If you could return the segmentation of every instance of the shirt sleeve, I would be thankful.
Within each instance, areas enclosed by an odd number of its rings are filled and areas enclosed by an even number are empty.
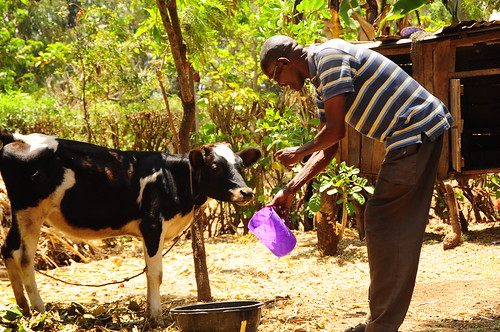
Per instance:
[[[334,48],[327,48],[316,54],[317,64],[317,70],[319,77],[320,87],[319,91],[320,97],[322,103],[330,98],[340,94],[354,92],[354,83],[353,85],[354,70],[351,65],[354,60],[353,56],[338,49]]]

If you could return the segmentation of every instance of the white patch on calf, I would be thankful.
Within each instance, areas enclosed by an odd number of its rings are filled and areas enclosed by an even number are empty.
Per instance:
[[[164,231],[164,241],[170,241],[183,232],[186,228],[190,226],[193,219],[194,213],[194,208],[192,211],[185,215],[178,214],[169,220],[164,220],[162,227]]]
[[[30,152],[40,148],[44,148],[51,149],[56,152],[58,146],[58,142],[54,137],[41,134],[36,134],[23,135],[17,133],[13,135],[16,141],[20,141],[25,143],[30,146]]]
[[[142,178],[139,180],[140,184],[140,189],[139,194],[137,200],[137,202],[140,206],[142,203],[143,193],[145,188],[148,183],[155,182],[157,178],[161,173],[161,170],[158,171],[146,177]]]
[[[237,160],[236,161],[236,156],[234,153],[227,145],[223,144],[217,144],[214,148],[213,150],[217,155],[221,156],[226,159],[229,164],[234,165],[236,164]]]

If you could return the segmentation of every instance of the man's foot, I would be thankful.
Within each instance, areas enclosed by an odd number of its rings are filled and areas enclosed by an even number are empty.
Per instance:
[[[358,324],[356,327],[352,328],[352,327],[345,330],[344,332],[365,332],[366,326],[366,324]]]

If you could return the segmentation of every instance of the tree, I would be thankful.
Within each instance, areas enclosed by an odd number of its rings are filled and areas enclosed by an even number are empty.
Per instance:
[[[181,27],[177,10],[176,0],[171,0],[167,2],[166,0],[157,0],[157,4],[161,15],[162,21],[168,36],[170,46],[178,76],[179,92],[182,102],[184,111],[179,133],[180,152],[185,153],[189,151],[190,147],[190,136],[193,129],[195,114],[195,98],[193,72],[191,64],[187,59],[187,49],[183,39]],[[194,257],[195,273],[198,289],[198,301],[207,301],[211,300],[211,294],[206,261],[206,256],[203,239],[203,226],[197,213],[191,227],[192,243]]]

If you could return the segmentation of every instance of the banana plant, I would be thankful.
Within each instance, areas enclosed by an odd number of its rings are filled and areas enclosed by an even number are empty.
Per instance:
[[[429,2],[426,0],[399,0],[392,4],[387,5],[378,16],[378,17],[374,22],[370,22],[364,19],[361,8],[365,7],[356,0],[343,0],[341,3],[339,13],[342,20],[345,26],[353,30],[358,30],[358,40],[373,40],[376,36],[380,36],[384,27],[388,22],[403,18],[414,11],[418,10]]]

